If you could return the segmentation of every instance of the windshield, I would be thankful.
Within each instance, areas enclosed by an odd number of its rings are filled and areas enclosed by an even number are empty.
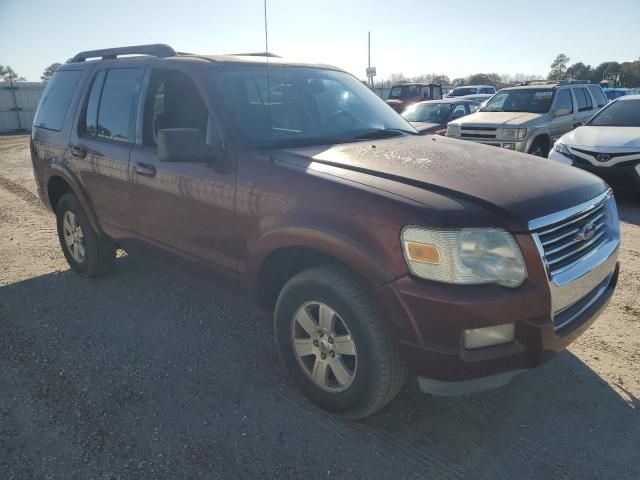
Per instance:
[[[448,95],[450,97],[456,97],[474,94],[478,94],[478,88],[476,87],[457,87],[452,90]]]
[[[415,129],[386,105],[384,101],[354,77],[346,73],[323,69],[302,67],[271,66],[267,77],[267,68],[260,66],[239,66],[209,70],[210,81],[222,96],[227,112],[240,131],[254,147],[280,147],[300,145],[315,145],[353,141],[363,138],[381,138],[409,133],[416,134]]]
[[[419,94],[419,85],[403,85],[401,86],[393,86],[388,97],[393,98],[413,97]]]
[[[425,103],[421,104],[417,104],[410,107],[401,114],[408,122],[424,122],[441,124],[446,123],[449,117],[453,104],[447,103]]]
[[[607,107],[602,110],[585,124],[589,126],[606,126],[629,127],[640,127],[640,100],[626,100],[624,101],[617,101],[612,103]]]
[[[499,92],[491,98],[481,110],[484,112],[520,112],[543,113],[548,111],[552,102],[553,96],[553,90],[549,89],[522,89],[520,90],[504,90]]]

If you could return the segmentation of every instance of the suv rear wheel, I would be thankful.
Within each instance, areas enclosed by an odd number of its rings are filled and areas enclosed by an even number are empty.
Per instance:
[[[293,380],[308,398],[325,410],[352,418],[361,418],[371,414],[393,399],[402,386],[406,377],[405,368],[400,358],[396,339],[388,323],[381,317],[373,300],[370,290],[349,270],[339,265],[322,265],[302,272],[290,279],[279,294],[274,317],[276,339],[283,362]]]
[[[68,193],[61,197],[56,207],[57,227],[59,239],[64,255],[71,268],[81,275],[89,277],[107,274],[111,271],[115,263],[116,246],[112,239],[95,231],[92,227],[83,208],[74,193]]]

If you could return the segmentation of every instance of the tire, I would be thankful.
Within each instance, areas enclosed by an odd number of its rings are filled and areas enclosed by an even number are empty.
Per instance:
[[[116,246],[112,239],[95,231],[92,227],[85,212],[76,196],[71,192],[61,197],[56,207],[57,228],[59,240],[65,257],[72,270],[86,277],[100,276],[109,273],[115,265]]]
[[[341,265],[328,264],[311,268],[296,275],[285,284],[277,300],[274,318],[275,335],[281,358],[290,376],[307,398],[327,411],[354,419],[366,417],[381,408],[394,398],[403,385],[406,378],[406,370],[399,354],[398,343],[390,325],[380,314],[370,291],[356,275]],[[320,309],[324,312],[333,311],[335,326],[331,329],[325,329],[325,336],[311,336],[298,320],[308,315],[314,322],[310,331],[317,327],[321,330]],[[305,356],[299,358],[293,341],[304,352]],[[322,388],[314,377],[327,380]],[[324,369],[325,375],[317,375],[322,369],[319,364],[329,365]],[[350,375],[349,381],[345,381],[345,369]],[[326,352],[326,360],[321,359],[322,352]],[[352,348],[356,355],[349,355]]]
[[[536,139],[530,148],[528,153],[532,155],[541,157],[546,158],[549,152],[549,148],[547,142],[543,139]]]

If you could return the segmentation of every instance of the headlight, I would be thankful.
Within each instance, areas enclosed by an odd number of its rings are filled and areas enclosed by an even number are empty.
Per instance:
[[[493,283],[508,287],[516,287],[522,284],[527,275],[521,251],[512,235],[501,229],[489,228],[472,228],[457,230],[442,230],[406,225],[401,234],[404,255],[411,273],[422,278],[448,283],[465,284],[482,284]]]
[[[447,136],[452,137],[459,137],[460,135],[460,125],[452,124],[454,125],[450,124],[447,127]]]
[[[558,152],[567,156],[570,156],[570,153],[566,145],[558,141],[557,140],[554,144],[553,149]]]
[[[523,139],[527,136],[527,128],[503,128],[501,131],[501,138],[510,140]]]

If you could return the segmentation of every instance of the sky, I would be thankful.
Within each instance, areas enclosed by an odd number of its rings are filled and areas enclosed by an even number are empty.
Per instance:
[[[371,30],[371,64],[377,68],[377,80],[398,72],[410,76],[426,73],[447,74],[451,79],[476,73],[547,74],[556,54],[565,53],[574,62],[580,61],[594,66],[606,60],[628,61],[640,58],[640,0],[619,0],[609,3],[591,0],[481,0],[448,2],[417,0],[267,0],[269,50],[282,56],[305,61],[334,64],[364,79],[367,65],[367,32]],[[149,43],[167,43],[179,51],[212,54],[265,51],[263,0],[108,0],[101,2],[62,0],[0,0],[0,65],[9,65],[28,80],[37,81],[45,67],[54,62],[62,62],[83,50]]]

